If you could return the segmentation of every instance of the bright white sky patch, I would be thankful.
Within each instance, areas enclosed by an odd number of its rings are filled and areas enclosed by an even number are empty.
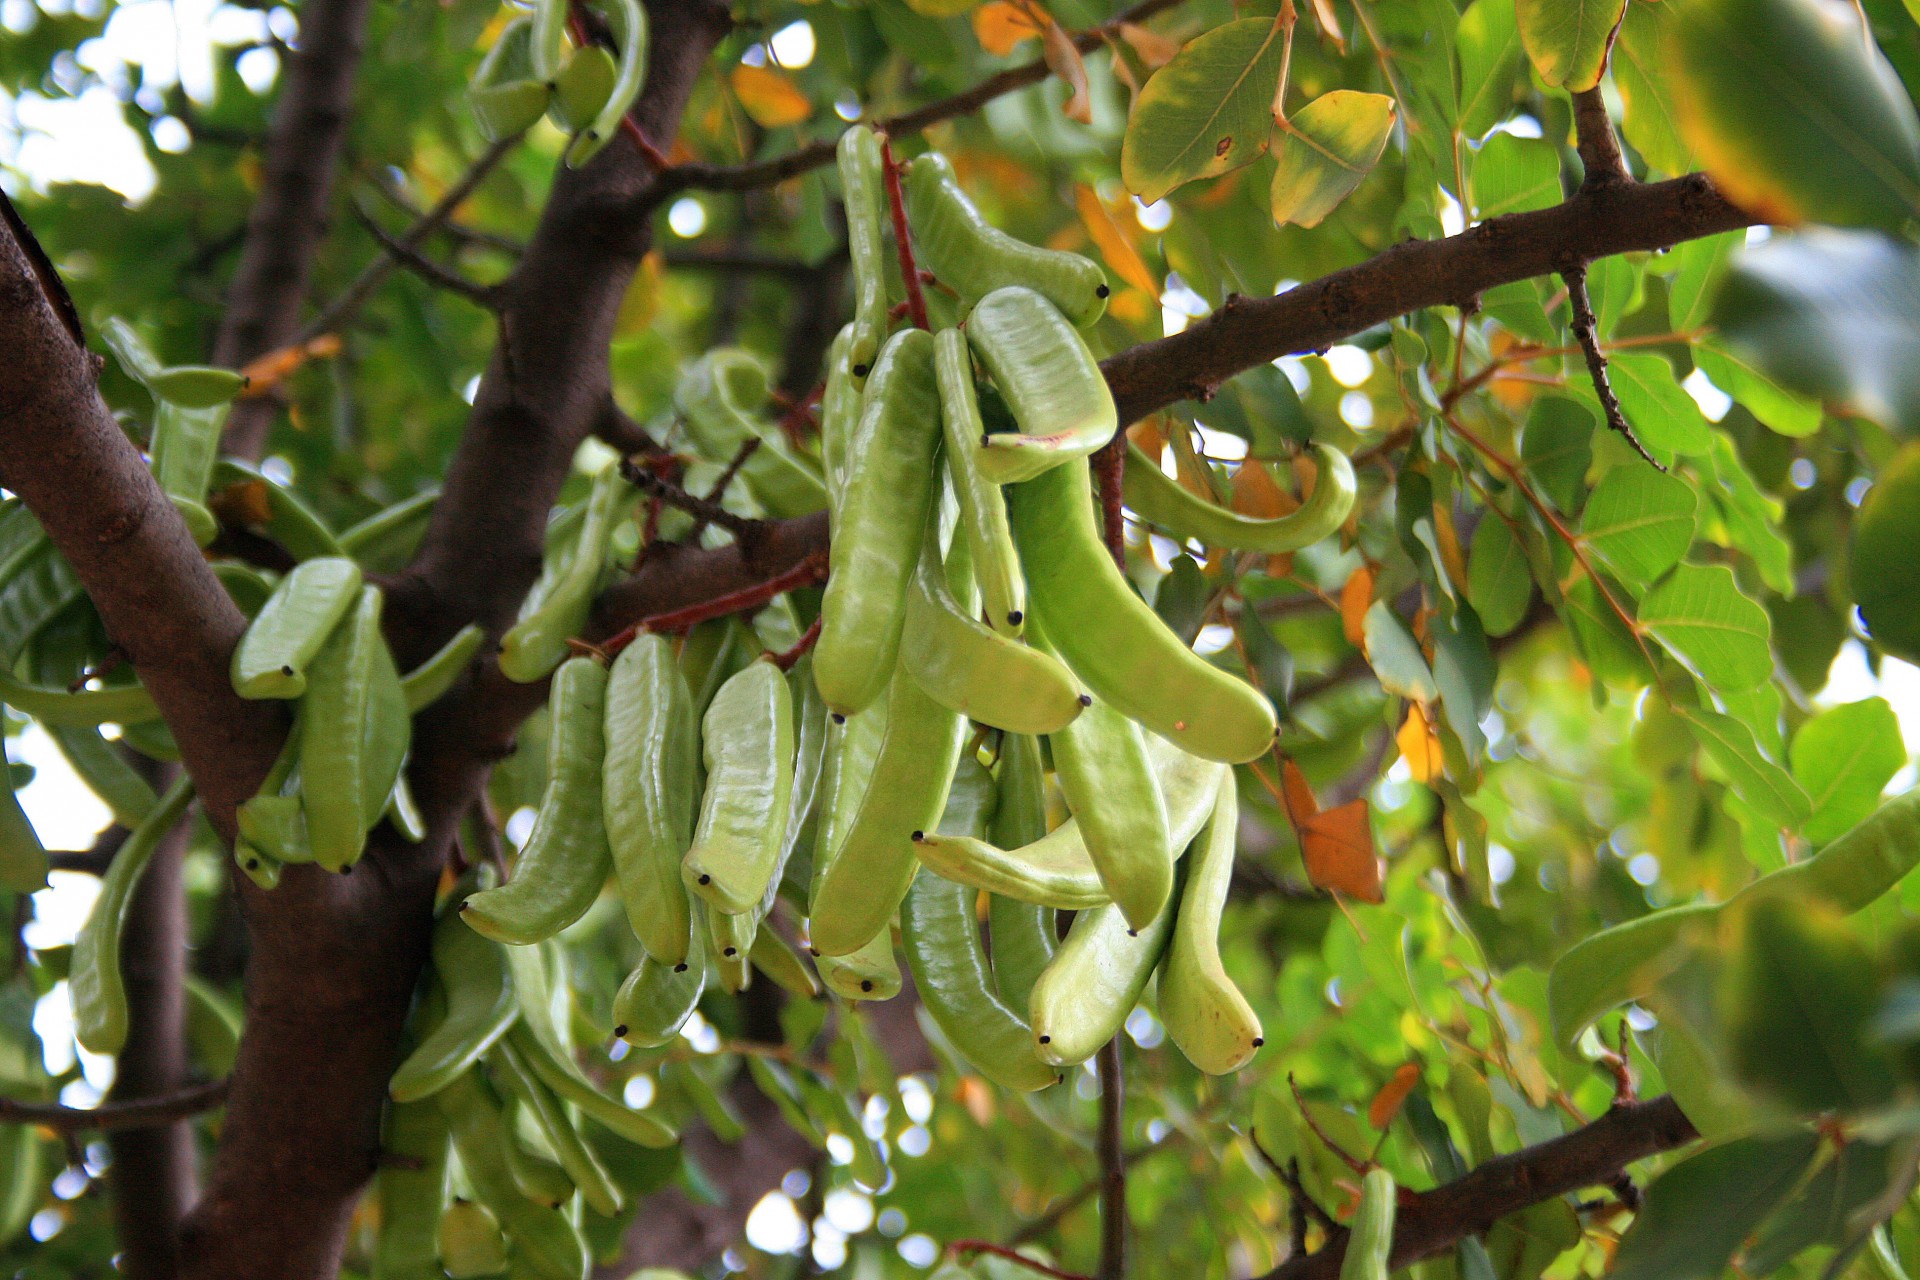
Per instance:
[[[779,29],[767,43],[774,61],[780,66],[792,70],[802,69],[810,64],[816,53],[816,39],[810,23],[803,19]]]

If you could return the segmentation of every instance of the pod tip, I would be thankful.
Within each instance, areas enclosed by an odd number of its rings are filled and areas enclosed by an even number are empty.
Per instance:
[[[1111,292],[1110,288],[1107,284],[1103,283],[1096,287],[1095,293],[1098,298],[1104,299],[1109,297]]]
[[[1079,697],[1078,701],[1082,707],[1089,707],[1093,704],[1093,699],[1090,693],[1082,693]]]
[[[911,833],[911,839],[915,844],[923,842],[926,838],[924,831],[916,830]]]
[[[874,988],[874,983],[869,979],[863,979],[860,984],[862,992],[871,992]]]
[[[1265,1042],[1263,1037],[1255,1037],[1252,1041],[1253,1047],[1258,1048],[1263,1046]]]
[[[1038,1042],[1042,1044],[1050,1043],[1051,1039],[1050,1035],[1043,1034],[1038,1037]]]
[[[852,371],[855,377],[863,378],[867,376],[870,370],[870,366],[865,364],[856,364],[852,367]]]
[[[673,972],[678,973],[686,972],[689,967],[688,962],[682,961],[674,966]]]
[[[624,1039],[627,1033],[628,1029],[626,1025],[622,1024],[615,1027],[613,1031],[615,1038],[620,1039]]]
[[[711,884],[711,874],[703,874],[698,877],[698,883],[703,886]]]
[[[831,720],[836,724],[845,724],[847,719],[845,714],[837,712],[831,712]]]
[[[723,955],[728,958],[732,958],[738,955],[737,948],[731,946],[724,948]]]
[[[1023,611],[1017,610],[1008,611],[1007,620],[1010,625],[1020,625],[1023,621],[1024,616]]]

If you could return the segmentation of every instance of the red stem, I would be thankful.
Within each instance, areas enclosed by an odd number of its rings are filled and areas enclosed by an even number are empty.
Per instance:
[[[916,327],[924,330],[930,328],[920,276],[914,258],[902,194],[898,167],[893,158],[889,139],[882,134],[883,171],[909,314]]]
[[[1087,1276],[1053,1267],[1023,1254],[1014,1249],[988,1241],[968,1239],[952,1242],[948,1251],[956,1257],[966,1254],[988,1253],[1014,1262],[1038,1273],[1060,1280],[1092,1280]]]
[[[814,552],[792,568],[768,580],[677,610],[643,618],[609,638],[599,648],[610,656],[616,655],[643,632],[674,632],[686,630],[699,623],[760,607],[784,592],[812,585],[825,580],[829,568],[825,552]]]
[[[806,631],[792,647],[785,651],[771,656],[770,660],[783,671],[790,671],[800,658],[812,649],[819,638],[822,628],[822,618],[816,617]]]
[[[1123,478],[1126,436],[1123,430],[1092,456],[1093,469],[1102,510],[1104,536],[1107,547],[1120,569],[1125,570],[1125,545],[1123,517]]]
[[[799,401],[792,403],[779,425],[784,437],[796,445],[801,443],[808,429],[817,431],[819,425],[811,411],[813,407],[820,402],[824,394],[824,383],[818,383]]]

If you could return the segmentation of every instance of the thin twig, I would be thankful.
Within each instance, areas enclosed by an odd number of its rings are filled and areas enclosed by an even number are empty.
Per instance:
[[[986,1253],[1006,1259],[1033,1271],[1060,1280],[1094,1280],[1083,1274],[1056,1268],[1020,1253],[1013,1248],[982,1240],[965,1239],[953,1242],[949,1247],[949,1252],[956,1258],[968,1254]]]
[[[610,656],[616,655],[642,632],[662,633],[684,631],[701,622],[759,608],[785,592],[816,584],[825,580],[828,570],[826,553],[815,551],[789,570],[765,581],[677,610],[643,618],[609,638],[599,648]]]
[[[495,250],[516,258],[525,252],[526,241],[497,232],[473,226],[447,218],[440,223],[438,230],[461,242]],[[411,219],[419,220],[430,216],[430,212],[409,198],[392,180],[377,176],[372,185],[377,192],[398,210]]]
[[[494,142],[424,216],[397,238],[397,242],[410,248],[416,247],[436,229],[448,220],[519,140],[519,134]],[[361,271],[344,292],[303,329],[291,345],[298,345],[340,328],[363,307],[372,294],[391,274],[398,264],[395,258],[383,245],[381,253]]]
[[[1101,1087],[1097,1152],[1101,1173],[1101,1245],[1097,1273],[1098,1280],[1125,1280],[1128,1225],[1126,1202],[1127,1174],[1123,1151],[1124,1064],[1122,1040],[1116,1035],[1097,1053],[1095,1066]]]
[[[629,460],[620,462],[621,475],[635,487],[669,505],[694,515],[701,525],[711,524],[721,527],[743,542],[752,539],[764,531],[764,521],[738,515],[708,498],[690,493],[678,485]]]
[[[722,499],[747,462],[759,449],[762,440],[756,436],[750,436],[739,445],[734,455],[704,497],[705,502],[717,508]],[[697,518],[688,539],[697,539],[710,521],[702,518]]]
[[[608,395],[604,402],[592,428],[594,436],[623,455],[644,455],[653,459],[674,459],[674,455],[667,449],[642,425],[629,415]]]
[[[774,159],[736,165],[681,164],[663,171],[645,197],[651,207],[679,192],[688,189],[742,191],[765,187],[834,162],[837,139],[821,140]],[[1043,57],[989,78],[963,92],[903,114],[874,122],[876,127],[893,138],[917,133],[941,121],[974,113],[990,101],[1046,79],[1051,70]],[[1082,54],[1093,52],[1110,33],[1118,33],[1123,25],[1142,23],[1154,15],[1179,4],[1182,0],[1144,0],[1106,22],[1069,37]]]
[[[1583,353],[1594,389],[1603,409],[1608,426],[1623,437],[1642,458],[1663,473],[1667,469],[1652,456],[1638,438],[1627,420],[1611,385],[1606,359],[1599,345],[1596,320],[1587,286],[1587,272],[1584,265],[1571,265],[1562,268],[1560,273],[1567,286],[1574,331]]]
[[[1305,1239],[1304,1224],[1309,1218],[1330,1233],[1339,1230],[1339,1226],[1328,1211],[1305,1190],[1299,1172],[1298,1159],[1290,1159],[1284,1167],[1268,1152],[1258,1138],[1257,1130],[1250,1130],[1249,1137],[1256,1153],[1288,1190],[1299,1223],[1295,1235],[1295,1253],[1304,1252]]]
[[[908,312],[915,326],[923,330],[930,328],[919,270],[915,260],[901,186],[900,167],[894,159],[890,139],[883,132],[881,139],[884,184],[887,195]]]
[[[690,269],[729,273],[764,274],[786,277],[805,278],[813,276],[819,268],[800,259],[745,249],[682,249],[662,251],[661,261],[668,269]],[[844,254],[844,249],[828,256],[829,260]]]
[[[486,310],[499,310],[498,288],[472,281],[457,271],[429,257],[418,248],[403,242],[379,224],[365,207],[356,200],[354,207],[359,220],[363,226],[397,263],[433,286],[465,298]]]
[[[1348,1152],[1323,1131],[1308,1106],[1293,1074],[1289,1072],[1288,1083],[1298,1110],[1310,1129],[1323,1145],[1357,1175],[1362,1175],[1368,1171],[1368,1163]]]
[[[121,1130],[160,1127],[222,1106],[228,1093],[229,1079],[224,1079],[145,1099],[106,1103],[94,1108],[76,1108],[55,1104],[38,1104],[0,1097],[0,1124],[29,1124],[47,1127],[62,1133]]]
[[[823,622],[822,617],[816,617],[796,643],[788,649],[776,654],[770,655],[770,660],[783,672],[790,671],[799,660],[816,645],[822,630]]]

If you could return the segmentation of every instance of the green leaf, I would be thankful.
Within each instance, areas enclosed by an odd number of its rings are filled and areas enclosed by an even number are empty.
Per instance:
[[[1548,975],[1549,1011],[1555,1043],[1568,1051],[1588,1026],[1615,1007],[1644,995],[1685,960],[1685,948],[1680,945],[1691,925],[1709,930],[1720,909],[1717,903],[1696,903],[1667,909],[1619,924],[1576,943],[1555,961]]]
[[[1628,4],[1609,63],[1623,103],[1622,133],[1651,168],[1676,177],[1696,168],[1692,150],[1681,133],[1671,81],[1662,65],[1662,43],[1672,20],[1672,8],[1656,4]]]
[[[1714,302],[1713,321],[1733,349],[1747,353],[1755,367],[1786,389],[1832,404],[1844,404],[1898,432],[1920,431],[1920,250],[1876,234],[1812,229],[1788,239],[1778,239],[1740,255]]]
[[[1647,657],[1617,612],[1602,594],[1594,578],[1585,574],[1564,594],[1562,616],[1568,623],[1583,658],[1603,683],[1619,683],[1631,686],[1650,682],[1654,676]]]
[[[1712,428],[1691,396],[1678,383],[1672,365],[1661,355],[1645,352],[1620,352],[1609,356],[1611,382],[1626,417],[1636,434],[1655,454],[1694,456],[1708,451],[1713,435]]]
[[[1895,1149],[1887,1145],[1857,1140],[1847,1142],[1794,1197],[1768,1219],[1743,1257],[1742,1272],[1760,1278],[1774,1273],[1807,1248],[1822,1244],[1838,1247],[1848,1241],[1853,1214],[1887,1189],[1896,1174]]]
[[[1684,481],[1636,462],[1615,466],[1604,475],[1589,498],[1579,526],[1583,539],[1625,584],[1641,590],[1681,560],[1693,538],[1697,500],[1693,488]]]
[[[1707,492],[1724,520],[1726,541],[1752,558],[1762,580],[1772,591],[1790,597],[1794,590],[1792,549],[1781,529],[1782,504],[1761,491],[1741,461],[1731,437],[1717,432],[1708,457],[1712,482]]]
[[[1432,674],[1448,719],[1464,746],[1470,763],[1477,763],[1486,740],[1478,722],[1490,711],[1499,666],[1489,646],[1480,621],[1470,606],[1461,605],[1429,617],[1429,634],[1434,650]]]
[[[1625,1233],[1609,1273],[1610,1280],[1716,1280],[1725,1270],[1742,1241],[1787,1197],[1818,1153],[1820,1141],[1813,1133],[1798,1132],[1782,1136],[1744,1138],[1701,1152],[1669,1168],[1646,1189],[1644,1206]]]
[[[1474,531],[1468,561],[1468,595],[1488,634],[1501,637],[1512,631],[1524,617],[1532,594],[1532,579],[1525,552],[1504,516],[1488,509]]]
[[[1521,40],[1536,69],[1546,84],[1576,92],[1597,86],[1605,66],[1608,44],[1625,8],[1627,0],[1515,0]]]
[[[1483,220],[1509,213],[1546,208],[1563,200],[1558,152],[1543,140],[1521,138],[1502,132],[1487,140],[1474,156],[1471,173],[1475,218]]]
[[[1474,0],[1460,16],[1456,37],[1463,91],[1456,123],[1460,134],[1469,139],[1480,138],[1512,109],[1514,81],[1522,53],[1513,0]]]
[[[1338,89],[1317,98],[1273,126],[1273,148],[1277,166],[1271,189],[1271,211],[1275,223],[1315,227],[1355,189],[1377,163],[1395,121],[1395,100],[1386,95]]]
[[[1222,25],[1194,39],[1147,81],[1134,104],[1122,145],[1121,174],[1126,187],[1144,202],[1153,203],[1189,181],[1221,175],[1252,162],[1268,149],[1272,103],[1286,46],[1279,27],[1271,18],[1250,18]]]
[[[1698,744],[1723,774],[1732,790],[1764,819],[1785,830],[1795,828],[1807,818],[1811,807],[1806,794],[1786,771],[1760,751],[1750,730],[1736,719],[1704,708],[1680,707],[1675,709],[1686,721]]]
[[[1735,253],[1744,243],[1744,231],[1735,231],[1686,242],[1671,252],[1676,268],[1669,284],[1669,319],[1675,332],[1690,333],[1706,324],[1715,293]]]
[[[1855,519],[1849,569],[1852,594],[1871,637],[1890,653],[1910,661],[1920,661],[1920,558],[1913,551],[1920,543],[1920,442],[1904,447],[1886,467],[1868,493]]]
[[[1761,895],[1734,914],[1739,931],[1723,983],[1725,1034],[1730,1063],[1745,1082],[1799,1112],[1856,1111],[1885,1103],[1894,1092],[1893,1072],[1885,1049],[1869,1032],[1877,1008],[1879,980],[1872,953],[1835,912],[1791,895]]]
[[[1438,696],[1438,689],[1421,649],[1406,625],[1384,601],[1375,601],[1364,617],[1364,634],[1368,659],[1382,686],[1390,693],[1424,703],[1432,703]]]
[[[1780,434],[1792,437],[1805,437],[1819,429],[1824,414],[1818,401],[1793,393],[1775,382],[1753,363],[1711,337],[1696,343],[1693,349],[1695,363],[1719,388],[1745,407],[1764,424]]]
[[[1581,489],[1592,460],[1591,438],[1599,420],[1592,408],[1581,401],[1558,395],[1543,395],[1535,399],[1529,411],[1523,436],[1521,455],[1527,473],[1537,488],[1543,490],[1562,513],[1571,514],[1579,510]]]
[[[1902,84],[1849,7],[1812,0],[1687,0],[1675,9],[1666,48],[1684,136],[1714,183],[1730,200],[1767,222],[1792,224],[1807,222],[1899,228],[1920,206],[1920,121]]]
[[[1804,723],[1794,737],[1789,757],[1793,773],[1810,798],[1813,812],[1802,834],[1818,845],[1837,837],[1867,817],[1878,806],[1881,791],[1908,760],[1897,717],[1886,700],[1876,697],[1826,709]]]
[[[1198,563],[1189,555],[1181,554],[1173,560],[1169,574],[1161,580],[1154,602],[1155,611],[1171,630],[1190,646],[1203,624],[1212,589]]]
[[[1773,678],[1769,616],[1761,606],[1741,593],[1732,572],[1723,565],[1704,566],[1682,563],[1643,599],[1637,615],[1639,623],[1713,690],[1732,693],[1750,689]]]

